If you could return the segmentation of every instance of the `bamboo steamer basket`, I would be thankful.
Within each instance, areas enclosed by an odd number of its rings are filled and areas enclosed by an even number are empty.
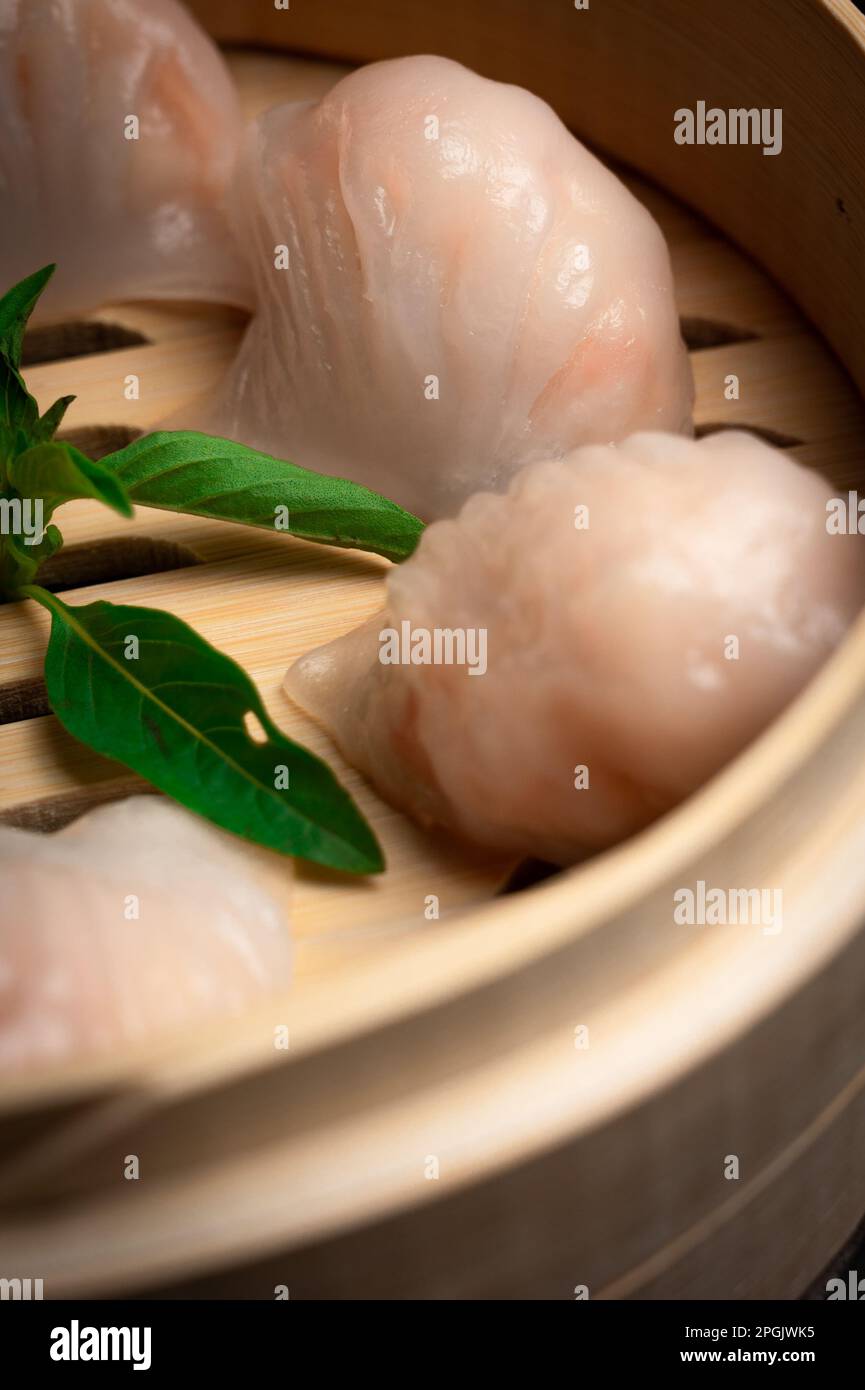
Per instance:
[[[795,1298],[826,1264],[865,1212],[865,758],[865,620],[802,695],[753,746],[684,806],[618,849],[515,893],[498,892],[513,866],[423,837],[373,795],[279,691],[283,670],[299,651],[353,626],[381,605],[384,563],[190,518],[139,513],[111,552],[108,578],[94,579],[92,546],[119,531],[87,503],[67,509],[66,537],[82,568],[73,603],[99,596],[171,608],[248,667],[282,726],[329,757],[377,825],[392,866],[380,883],[351,885],[299,865],[292,902],[299,965],[293,991],[249,1015],[92,1064],[0,1084],[0,1270],[44,1278],[47,1296],[165,1291],[270,1297],[280,1284],[294,1297],[686,1297]],[[286,97],[319,96],[349,64],[411,52],[440,52],[544,96],[573,129],[617,163],[667,232],[697,384],[697,427],[755,427],[845,490],[865,483],[865,22],[846,0],[599,0],[584,11],[557,0],[296,3],[278,12],[269,0],[196,0],[190,7],[228,51],[249,112]],[[117,305],[67,331],[95,335],[103,349],[69,363],[60,338],[29,377],[40,400],[78,389],[69,428],[92,440],[147,426],[218,379],[242,331],[237,315],[214,306]],[[89,804],[129,792],[135,780],[76,745],[38,705],[42,615],[11,604],[0,622],[0,811],[11,822],[52,826]],[[672,112],[702,100],[709,106],[783,108],[784,152],[767,158],[755,147],[676,145]],[[673,892],[702,880],[717,887],[781,887],[784,931],[674,925]],[[250,848],[258,870],[288,897],[284,863]],[[117,384],[132,370],[148,383],[140,402],[125,402]],[[141,1180],[123,1179],[127,1155],[139,1156]],[[728,373],[740,376],[739,400],[723,397]],[[441,899],[441,919],[425,919],[427,895]],[[289,1051],[273,1047],[278,1026],[289,1028]]]

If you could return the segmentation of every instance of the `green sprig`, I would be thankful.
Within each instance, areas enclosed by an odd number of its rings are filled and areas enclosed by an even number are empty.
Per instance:
[[[25,504],[41,508],[42,537],[5,527],[0,535],[0,597],[34,600],[51,614],[51,627],[44,676],[52,709],[67,731],[100,754],[122,762],[189,809],[250,841],[350,873],[376,873],[385,866],[379,843],[354,802],[321,759],[287,737],[274,723],[248,674],[178,618],[160,610],[98,602],[73,608],[35,582],[41,565],[63,545],[61,531],[48,521],[61,505],[85,497],[130,517],[136,504],[275,529],[324,544],[361,548],[398,561],[413,553],[423,523],[384,497],[344,480],[325,477],[235,443],[191,432],[157,432],[98,462],[55,435],[73,396],[60,397],[42,416],[20,372],[25,325],[55,267],[47,266],[11,289],[0,301],[0,495],[4,516],[22,515]],[[247,723],[252,715],[265,737],[255,738]]]

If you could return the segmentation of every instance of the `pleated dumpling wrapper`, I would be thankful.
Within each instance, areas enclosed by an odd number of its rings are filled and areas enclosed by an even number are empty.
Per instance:
[[[655,221],[618,179],[572,136],[547,104],[521,88],[485,79],[451,60],[424,56],[374,63],[346,76],[319,103],[293,103],[269,110],[248,130],[233,185],[232,214],[256,284],[259,309],[225,382],[183,420],[315,470],[366,484],[427,519],[454,514],[470,492],[504,489],[515,470],[531,461],[560,456],[581,443],[617,440],[637,429],[691,430],[692,380],[678,322],[667,246]]]
[[[456,518],[429,526],[414,556],[389,574],[386,610],[362,628],[301,658],[286,678],[288,692],[329,727],[349,760],[368,775],[386,798],[424,824],[447,826],[467,839],[564,864],[585,851],[621,840],[685,798],[763,730],[825,660],[865,601],[865,542],[857,535],[831,534],[827,522],[828,487],[824,480],[747,433],[722,432],[697,442],[663,434],[638,434],[615,448],[589,446],[560,461],[530,466],[515,479],[506,495],[477,494]]]
[[[68,317],[116,299],[149,298],[205,299],[247,305],[252,301],[248,275],[230,236],[223,199],[243,127],[231,78],[216,47],[178,0],[0,0],[0,293],[50,261],[59,268],[36,308],[34,322]]]
[[[284,913],[262,882],[252,876],[243,844],[161,797],[140,796],[96,810],[50,836],[0,826],[0,1071],[6,1073],[105,1054],[125,1044],[142,1042],[208,1019],[234,1015],[289,983],[292,948]],[[291,876],[291,861],[285,860],[285,876]]]

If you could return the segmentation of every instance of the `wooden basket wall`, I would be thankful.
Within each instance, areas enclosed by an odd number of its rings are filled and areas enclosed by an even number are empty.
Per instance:
[[[498,893],[512,866],[429,841],[378,800],[278,689],[287,664],[305,648],[352,627],[381,604],[384,563],[224,525],[144,511],[124,528],[84,502],[67,511],[71,599],[157,604],[181,615],[251,671],[278,723],[325,754],[356,793],[384,839],[392,869],[372,888],[299,868],[292,906],[300,963],[293,995],[231,1025],[0,1090],[0,1248],[3,1266],[41,1274],[50,1294],[130,1292],[248,1264],[247,1274],[190,1288],[269,1297],[276,1282],[300,1296],[569,1296],[584,1283],[594,1296],[795,1297],[865,1213],[865,854],[865,624],[765,737],[681,810],[619,849],[519,894]],[[754,427],[846,490],[865,480],[865,24],[845,0],[599,0],[584,12],[557,0],[372,4],[198,0],[190,6],[229,52],[249,113],[282,98],[321,94],[349,63],[410,52],[440,52],[538,92],[582,136],[641,173],[624,175],[666,231],[697,384],[698,428]],[[88,321],[30,343],[45,359],[28,377],[41,402],[76,389],[69,430],[106,445],[151,424],[219,379],[243,327],[228,309],[147,305],[109,305]],[[0,614],[0,802],[4,819],[44,826],[131,788],[129,776],[75,744],[45,711],[37,676],[45,621],[31,606],[6,605]],[[671,924],[672,890],[696,881],[783,886],[786,924],[776,939],[748,929],[684,930]],[[674,144],[672,111],[697,104],[783,108],[784,152]],[[122,1157],[138,1153],[146,1182],[123,1182]],[[285,874],[268,854],[249,853],[286,894]],[[291,1052],[273,1055],[273,1027],[289,1024]],[[440,896],[443,920],[424,919],[427,894]],[[127,374],[140,376],[140,400],[124,399]],[[739,400],[724,397],[729,372],[740,377]],[[723,1175],[729,1154],[740,1158],[740,1180]],[[575,1030],[586,1025],[591,1046],[575,1048]]]

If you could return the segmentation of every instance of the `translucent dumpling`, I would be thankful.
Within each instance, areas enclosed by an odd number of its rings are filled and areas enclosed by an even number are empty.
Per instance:
[[[640,427],[689,432],[693,385],[677,319],[667,247],[658,226],[622,183],[574,138],[545,103],[521,88],[490,81],[442,57],[413,57],[369,65],[345,77],[319,103],[294,103],[269,110],[247,133],[232,191],[233,218],[256,284],[259,309],[228,378],[205,405],[184,420],[317,470],[363,482],[427,518],[452,514],[471,491],[501,489],[521,464],[560,456],[580,443],[613,441]]]
[[[176,0],[0,0],[0,291],[55,260],[59,269],[39,304],[35,319],[57,318],[93,308],[112,299],[142,297],[196,298],[248,304],[250,290],[224,217],[224,195],[242,126],[232,83],[219,52]]]
[[[288,984],[292,948],[284,915],[268,888],[250,872],[246,847],[170,802],[144,795],[94,811],[56,834],[44,835],[0,827],[0,1068],[3,1072],[105,1053],[124,1043],[139,1042],[199,1021],[232,1014]]]
[[[445,825],[470,840],[563,863],[625,837],[686,797],[761,731],[821,665],[865,600],[865,544],[858,535],[832,535],[828,526],[826,481],[744,432],[723,432],[699,442],[662,434],[637,434],[616,448],[592,446],[521,472],[505,495],[476,494],[456,518],[429,526],[415,555],[389,575],[387,610],[359,630],[303,657],[288,674],[288,692],[328,725],[348,758],[394,803],[425,824]]]

